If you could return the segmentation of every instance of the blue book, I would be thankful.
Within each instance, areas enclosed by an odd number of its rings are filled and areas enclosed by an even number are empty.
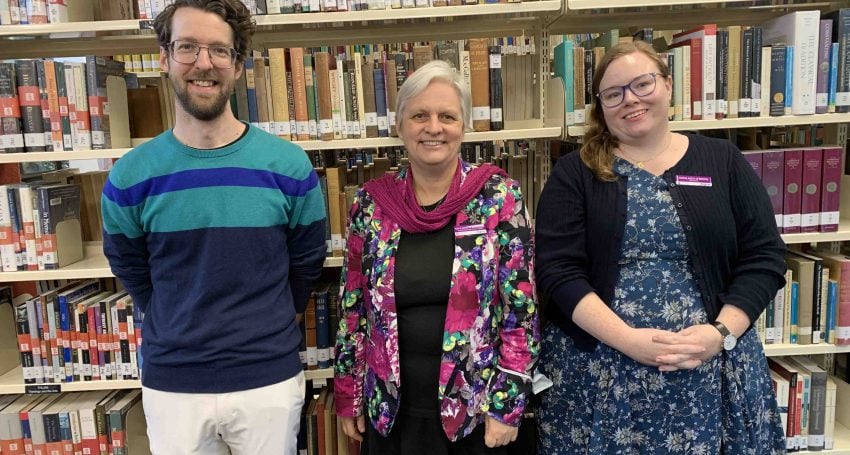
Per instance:
[[[133,314],[132,314],[134,329],[136,333],[141,334],[143,327],[144,314],[139,304],[132,305],[133,310]],[[136,354],[138,369],[138,375],[140,378],[143,366],[142,338],[140,334],[139,339],[139,343],[136,348]]]
[[[829,73],[828,90],[828,112],[835,112],[836,100],[836,95],[838,80],[839,50],[839,43],[832,43],[831,45]]]
[[[82,365],[77,362],[75,358],[77,354],[70,341],[70,335],[73,329],[71,319],[71,315],[73,311],[73,302],[81,298],[92,294],[100,290],[100,286],[98,280],[87,280],[56,295],[56,302],[59,312],[59,326],[64,336],[61,350],[65,368],[65,382],[72,382],[76,380],[80,380]]]
[[[798,325],[799,317],[798,319],[799,293],[799,283],[795,281],[792,283],[790,309],[790,329],[789,344],[797,344],[798,334]]]
[[[373,81],[375,93],[376,109],[378,124],[378,137],[389,137],[389,131],[386,94],[386,87],[383,66],[379,64],[379,68],[373,69]]]
[[[259,127],[259,117],[255,83],[253,58],[249,56],[244,59],[243,65],[244,67],[244,76],[246,80],[247,90],[246,88],[248,109],[249,123],[254,126]]]
[[[574,45],[572,41],[565,40],[554,48],[554,53],[553,68],[555,76],[560,78],[564,81],[565,99],[565,119],[566,125],[572,125],[575,123],[574,112],[574,53]]]
[[[794,50],[793,46],[789,45],[786,48],[786,73],[785,96],[785,107],[786,113],[790,114],[792,109],[793,77],[795,70],[792,63],[794,60]]]
[[[827,296],[826,323],[824,330],[825,342],[835,344],[836,338],[836,323],[838,299],[838,293],[839,287],[837,281],[829,279],[828,283]]]

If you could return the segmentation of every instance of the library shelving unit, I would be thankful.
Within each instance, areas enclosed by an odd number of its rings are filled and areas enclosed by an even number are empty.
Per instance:
[[[485,4],[464,6],[259,16],[255,17],[258,26],[253,42],[254,49],[273,47],[305,47],[373,43],[407,42],[481,37],[533,35],[537,46],[533,118],[506,123],[503,131],[467,133],[466,142],[557,138],[563,135],[561,125],[544,122],[544,83],[548,78],[548,37],[545,26],[564,11],[562,0],[540,0],[520,3]],[[58,24],[0,26],[0,58],[5,59],[104,55],[157,52],[157,43],[148,21],[119,20]],[[43,387],[43,392],[59,392],[131,388],[140,388],[139,380],[89,381],[34,386],[24,384],[14,334],[4,329],[0,334],[0,395],[31,392]],[[84,260],[57,270],[0,273],[0,282],[13,284],[15,295],[25,293],[35,294],[33,281],[113,277],[99,242],[87,242]],[[64,152],[0,153],[0,183],[16,183],[21,180],[19,163],[45,161],[119,158],[131,149],[125,148]],[[398,138],[295,142],[307,150],[385,147],[403,144]],[[306,379],[320,383],[333,377],[332,369],[306,370]],[[328,257],[325,267],[341,267],[342,258]],[[144,139],[133,139],[134,146]],[[152,73],[141,77],[158,77]]]
[[[629,32],[649,26],[657,30],[682,30],[713,22],[719,27],[734,25],[756,25],[793,11],[810,10],[830,11],[843,7],[850,7],[850,1],[840,1],[736,1],[705,0],[699,1],[673,0],[613,0],[602,2],[591,0],[566,0],[562,14],[547,25],[549,35],[566,34],[600,33],[613,29]],[[850,113],[832,113],[802,116],[756,117],[717,120],[679,121],[671,122],[671,130],[685,131],[803,125],[817,124],[824,125],[828,143],[846,144]],[[838,232],[822,233],[785,234],[781,236],[787,244],[799,244],[850,240],[850,175],[842,178],[841,216]],[[822,452],[831,455],[850,455],[850,384],[839,383],[834,449]],[[553,114],[557,110],[563,111],[563,83],[551,79],[546,87],[547,107],[546,125],[563,127],[564,139],[574,141],[585,133],[585,125],[564,125],[564,116]],[[850,352],[850,346],[837,346],[829,344],[801,345],[770,344],[765,346],[765,356],[832,355]]]

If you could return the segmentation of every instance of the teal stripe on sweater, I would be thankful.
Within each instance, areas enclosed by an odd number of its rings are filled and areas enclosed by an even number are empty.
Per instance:
[[[141,221],[146,232],[172,232],[208,228],[235,227],[260,227],[283,226],[295,228],[299,225],[308,225],[324,217],[324,208],[320,188],[314,188],[304,197],[289,197],[283,200],[285,205],[280,205],[281,195],[279,190],[273,189],[246,187],[206,187],[162,194],[147,198],[142,204],[145,208]],[[135,223],[131,222],[136,206],[120,207],[111,201],[104,199],[103,208],[111,213],[122,213],[117,218],[124,221],[115,226],[105,226],[107,233],[122,232],[126,233],[133,232]],[[293,219],[288,218],[287,213],[292,213]],[[244,202],[251,201],[250,205]]]

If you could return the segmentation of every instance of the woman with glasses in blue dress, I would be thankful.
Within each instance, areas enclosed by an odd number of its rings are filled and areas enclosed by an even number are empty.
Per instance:
[[[673,85],[667,65],[647,43],[638,41],[616,45],[600,61],[593,81],[594,103],[582,149],[558,160],[538,202],[536,224],[538,289],[545,298],[544,316],[549,320],[543,334],[540,368],[553,382],[538,412],[542,454],[773,454],[785,452],[785,441],[763,349],[752,324],[784,283],[786,248],[779,235],[765,189],[738,149],[728,141],[671,132],[667,121]]]

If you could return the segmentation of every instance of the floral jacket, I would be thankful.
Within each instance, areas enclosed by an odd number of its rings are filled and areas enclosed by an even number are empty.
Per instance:
[[[508,425],[518,426],[531,391],[532,370],[538,357],[540,336],[533,273],[533,237],[518,182],[496,174],[455,218],[455,250],[451,285],[444,330],[438,394],[442,425],[448,439],[455,441],[469,434],[484,418],[485,413]],[[340,290],[340,318],[335,351],[335,398],[337,413],[342,416],[360,416],[364,408],[375,429],[383,436],[389,433],[396,417],[400,398],[399,350],[394,282],[395,256],[401,231],[397,224],[382,217],[381,210],[365,190],[360,190],[352,204]],[[463,179],[471,168],[465,161],[461,169]],[[404,179],[407,173],[402,170],[397,178]]]

